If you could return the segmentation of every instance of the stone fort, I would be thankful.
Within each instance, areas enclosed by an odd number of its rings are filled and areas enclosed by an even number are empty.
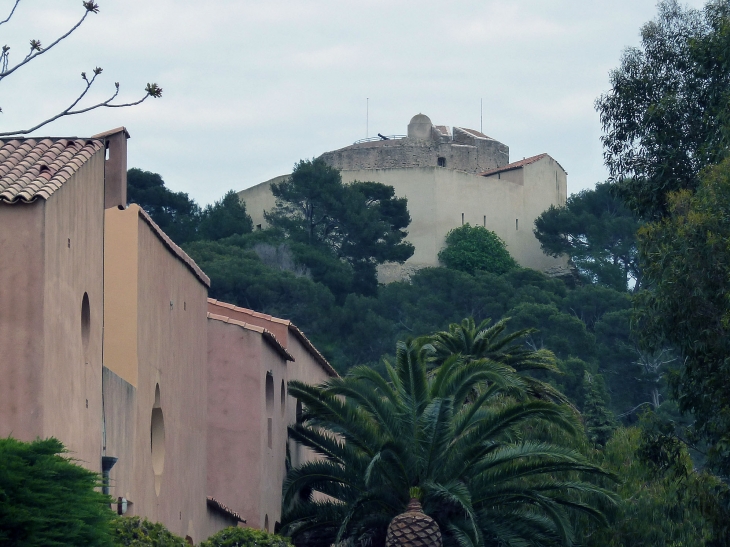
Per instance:
[[[406,135],[379,135],[321,155],[328,164],[340,170],[343,182],[374,181],[393,186],[398,197],[406,197],[412,221],[407,239],[415,246],[415,254],[404,264],[384,264],[379,267],[380,282],[389,282],[407,277],[418,268],[438,265],[438,255],[450,230],[465,224],[480,225],[492,230],[504,240],[510,253],[520,265],[555,275],[567,273],[567,259],[545,256],[533,232],[534,220],[551,205],[563,206],[567,197],[567,173],[556,160],[544,153],[510,163],[508,146],[476,130],[433,124],[427,115],[417,114],[409,122]],[[266,224],[263,213],[276,207],[270,184],[284,180],[290,175],[283,175],[238,192],[240,199],[244,201],[256,227],[263,228]]]

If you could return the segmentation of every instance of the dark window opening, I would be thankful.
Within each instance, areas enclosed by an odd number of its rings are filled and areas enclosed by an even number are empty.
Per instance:
[[[281,412],[282,416],[285,412],[286,404],[286,389],[285,384],[283,379],[281,382],[280,392]]]
[[[88,356],[90,337],[90,306],[88,294],[85,292],[82,297],[81,314],[81,336],[85,362],[88,363],[89,359]]]
[[[437,164],[440,167],[446,167],[446,159],[443,157],[438,157]]]
[[[267,372],[265,379],[265,394],[266,406],[267,414],[271,415],[273,411],[274,403],[274,381],[271,372]]]

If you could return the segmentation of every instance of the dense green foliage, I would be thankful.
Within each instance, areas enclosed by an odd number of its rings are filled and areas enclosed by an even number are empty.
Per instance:
[[[681,189],[697,188],[699,173],[705,166],[719,162],[726,154],[730,143],[728,102],[730,98],[730,5],[726,0],[710,0],[703,10],[685,9],[675,0],[663,0],[659,5],[659,16],[641,29],[641,47],[626,49],[620,67],[611,72],[611,90],[599,98],[596,104],[604,130],[604,156],[618,196],[625,200],[629,207],[647,219],[657,218],[667,213],[667,193]]]
[[[640,293],[637,300],[637,319],[644,343],[651,349],[670,344],[676,347],[684,357],[676,375],[670,379],[681,410],[692,412],[695,419],[695,431],[710,443],[710,460],[726,474],[730,473],[730,335],[730,225],[727,214],[730,209],[730,159],[704,173],[699,189],[694,194],[684,191],[670,195],[669,216],[662,221],[649,225],[640,232],[641,252],[645,262],[645,275],[650,284],[650,290]]]
[[[111,546],[110,526],[113,516],[109,508],[112,499],[95,489],[100,485],[100,476],[77,465],[66,456],[66,451],[61,442],[53,438],[26,443],[10,438],[0,439],[0,544],[46,547],[76,545]]]
[[[128,202],[139,204],[176,243],[181,244],[199,239],[214,240],[252,231],[252,222],[243,204],[231,189],[222,199],[202,209],[184,192],[173,192],[166,188],[160,175],[134,168],[128,171]]]
[[[173,192],[166,188],[163,179],[159,174],[153,173],[136,168],[132,168],[127,171],[127,199],[129,203],[135,203],[141,206],[155,221],[176,243],[181,244],[196,239],[201,211],[199,206],[183,192]]]
[[[373,182],[355,182],[345,185],[342,181],[339,171],[329,166],[321,159],[297,162],[290,178],[271,186],[277,207],[265,213],[265,217],[271,226],[282,231],[289,240],[307,243],[310,247],[327,249],[336,257],[347,262],[353,269],[353,291],[363,294],[374,294],[377,289],[376,265],[386,262],[403,262],[413,255],[413,244],[404,241],[410,221],[406,198],[395,198],[393,187]]]
[[[621,414],[650,399],[656,380],[637,363],[641,355],[630,338],[629,325],[631,304],[627,294],[604,287],[588,285],[569,290],[563,282],[530,270],[516,269],[502,275],[479,272],[474,275],[445,268],[431,268],[418,271],[409,280],[379,287],[376,295],[371,297],[354,294],[336,294],[321,280],[264,263],[254,250],[266,232],[256,233],[215,242],[197,242],[184,247],[212,279],[210,296],[264,312],[289,318],[302,328],[339,371],[345,371],[356,364],[368,364],[378,368],[381,357],[391,352],[397,340],[422,333],[440,330],[464,316],[472,316],[479,320],[495,317],[512,317],[507,327],[515,330],[530,328],[539,331],[530,333],[526,340],[535,348],[546,348],[555,352],[566,375],[552,380],[580,405],[584,370],[598,376],[611,398],[610,408]]]
[[[613,180],[615,194],[649,223],[640,231],[639,252],[646,288],[635,297],[636,316],[633,327],[644,351],[639,361],[654,379],[654,407],[662,384],[668,377],[673,397],[691,425],[686,433],[692,441],[708,443],[707,461],[727,477],[730,472],[730,421],[728,345],[726,341],[728,322],[726,295],[730,292],[727,241],[730,230],[728,218],[730,164],[726,161],[730,132],[730,1],[712,0],[701,10],[684,9],[675,1],[660,2],[658,18],[642,29],[642,47],[626,51],[620,68],[612,73],[612,89],[597,102],[604,128],[605,157]],[[668,353],[676,355],[673,371],[659,365]]]
[[[608,408],[606,402],[607,397],[599,384],[600,378],[595,378],[587,371],[585,371],[582,386],[583,390],[582,397],[582,401],[583,417],[588,440],[598,447],[604,447],[617,426],[614,414]]]
[[[616,485],[606,484],[606,488],[615,488],[620,500],[612,516],[611,527],[597,527],[588,521],[581,525],[582,545],[589,547],[621,547],[638,545],[655,546],[728,546],[730,519],[727,486],[710,474],[693,470],[691,460],[685,446],[681,443],[670,465],[660,470],[651,460],[640,456],[649,441],[642,428],[620,428],[610,439],[603,450],[594,452],[593,461],[622,479]]]
[[[445,247],[438,253],[438,258],[441,263],[449,268],[473,274],[477,271],[483,271],[496,274],[502,274],[517,267],[517,263],[508,252],[505,244],[495,233],[480,226],[472,226],[468,224],[452,230],[446,235]]]
[[[536,219],[534,232],[544,252],[553,256],[568,255],[586,281],[605,285],[623,291],[631,283],[636,288],[640,283],[641,277],[637,259],[636,234],[640,223],[627,207],[617,198],[611,195],[611,184],[599,183],[595,187],[569,196],[564,207],[551,207]]]
[[[205,541],[200,543],[199,547],[292,547],[288,538],[258,530],[250,528],[229,527],[213,535]]]
[[[151,522],[145,518],[140,517],[119,517],[114,520],[113,531],[115,547],[188,547],[188,543],[183,539],[171,533],[162,524]]]
[[[591,475],[606,475],[556,435],[530,433],[543,425],[569,437],[580,431],[572,408],[552,402],[528,374],[529,370],[558,371],[549,351],[525,351],[517,336],[504,336],[499,322],[491,329],[468,321],[435,336],[398,343],[394,364],[384,377],[366,365],[352,368],[344,378],[335,378],[318,387],[296,382],[289,383],[289,393],[304,403],[303,421],[289,428],[290,437],[325,457],[290,470],[284,483],[283,531],[293,536],[296,545],[327,546],[348,539],[359,545],[383,546],[389,521],[404,510],[411,495],[420,498],[424,511],[439,523],[445,546],[470,545],[572,545],[574,533],[570,515],[585,514],[602,521],[602,514],[593,507],[598,502],[609,503],[611,496],[585,479]],[[464,342],[479,353],[482,348],[491,358],[444,353],[449,346],[464,347]],[[312,497],[318,492],[329,496],[324,499]]]
[[[251,232],[253,227],[251,217],[247,214],[245,205],[234,191],[230,190],[222,199],[206,207],[202,212],[198,231],[198,235],[201,239],[214,240]]]

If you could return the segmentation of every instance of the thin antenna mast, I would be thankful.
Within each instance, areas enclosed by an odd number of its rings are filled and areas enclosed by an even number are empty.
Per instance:
[[[480,98],[480,132],[483,133],[483,99]]]
[[[369,98],[366,98],[366,138],[370,137],[369,136]]]

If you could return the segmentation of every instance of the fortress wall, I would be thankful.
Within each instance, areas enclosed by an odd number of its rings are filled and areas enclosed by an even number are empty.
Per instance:
[[[342,182],[373,181],[393,186],[397,197],[408,197],[408,208],[412,219],[407,240],[415,245],[415,253],[404,265],[386,264],[379,267],[379,278],[382,283],[403,278],[419,268],[438,265],[437,255],[443,246],[448,231],[461,225],[463,212],[465,223],[486,226],[504,240],[511,254],[520,265],[543,271],[554,271],[566,268],[566,260],[545,255],[533,233],[535,219],[551,205],[564,205],[567,194],[567,176],[557,162],[548,156],[535,163],[488,177],[437,167],[341,170]],[[275,205],[269,184],[284,177],[279,177],[238,193],[245,202],[255,224],[266,226],[262,211]]]
[[[435,140],[420,141],[408,138],[395,140],[379,141],[358,144],[322,154],[322,158],[331,166],[341,170],[382,169],[429,167],[437,167],[439,158],[444,158],[447,168],[473,173],[477,173],[503,166],[509,162],[509,150],[507,146],[495,140],[489,139],[480,139],[471,137],[462,143],[442,142]]]
[[[408,207],[412,220],[407,238],[416,248],[414,255],[403,265],[384,265],[380,272],[380,279],[385,282],[397,279],[419,267],[438,266],[438,253],[444,246],[446,234],[451,230],[462,225],[462,213],[464,223],[484,226],[498,234],[506,243],[511,254],[522,265],[535,250],[524,241],[523,232],[515,233],[515,215],[521,215],[524,207],[523,186],[511,182],[492,180],[462,172],[439,168],[421,168],[417,169],[390,169],[343,171],[342,175],[345,182],[357,180],[374,180],[394,187],[396,196],[408,198]],[[530,230],[529,236],[534,239]]]
[[[238,192],[239,199],[245,203],[247,212],[252,218],[254,229],[259,228],[259,224],[264,229],[267,225],[263,215],[264,211],[270,211],[275,207],[276,201],[271,191],[271,184],[280,182],[287,179],[290,175],[288,174],[279,176],[246,189]]]
[[[356,181],[373,181],[393,186],[396,196],[408,198],[408,209],[412,220],[407,229],[408,234],[407,240],[414,244],[415,250],[414,255],[408,260],[408,265],[416,267],[430,266],[435,265],[435,256],[440,248],[438,229],[434,225],[440,206],[437,201],[436,188],[437,175],[454,174],[468,177],[469,175],[435,167],[424,167],[420,168],[398,169],[348,170],[341,172],[343,182],[347,184]]]
[[[493,231],[504,240],[510,253],[521,266],[544,271],[566,268],[566,260],[545,255],[533,233],[535,219],[551,204],[560,205],[559,196],[565,201],[566,176],[555,161],[548,157],[536,164],[525,174],[521,168],[506,173],[511,180],[477,176],[462,172],[439,168],[342,171],[343,181],[372,180],[393,186],[397,196],[408,198],[408,207],[412,220],[407,238],[416,248],[414,255],[403,265],[384,265],[379,268],[380,282],[390,282],[408,275],[419,267],[438,266],[438,252],[444,247],[446,234],[451,230],[462,225],[462,213],[464,223],[483,226]],[[554,183],[557,165],[559,193]]]
[[[559,206],[564,205],[567,197],[567,174],[553,158],[546,156],[538,161],[519,168],[482,178],[497,184],[506,182],[523,188],[522,201],[514,211],[511,232],[508,240],[499,231],[493,230],[509,244],[511,242],[513,247],[508,247],[521,266],[547,272],[556,273],[567,270],[567,257],[556,258],[543,254],[538,240],[534,237],[534,223],[538,216],[552,205]]]
[[[538,216],[552,205],[557,207],[565,205],[567,198],[567,174],[553,158],[547,156],[539,161],[524,167],[525,195],[529,197],[525,204],[525,215],[529,222],[529,229],[531,234],[529,260],[524,264],[528,267],[551,273],[568,272],[567,256],[556,258],[542,253],[539,242],[533,235],[534,223]]]

